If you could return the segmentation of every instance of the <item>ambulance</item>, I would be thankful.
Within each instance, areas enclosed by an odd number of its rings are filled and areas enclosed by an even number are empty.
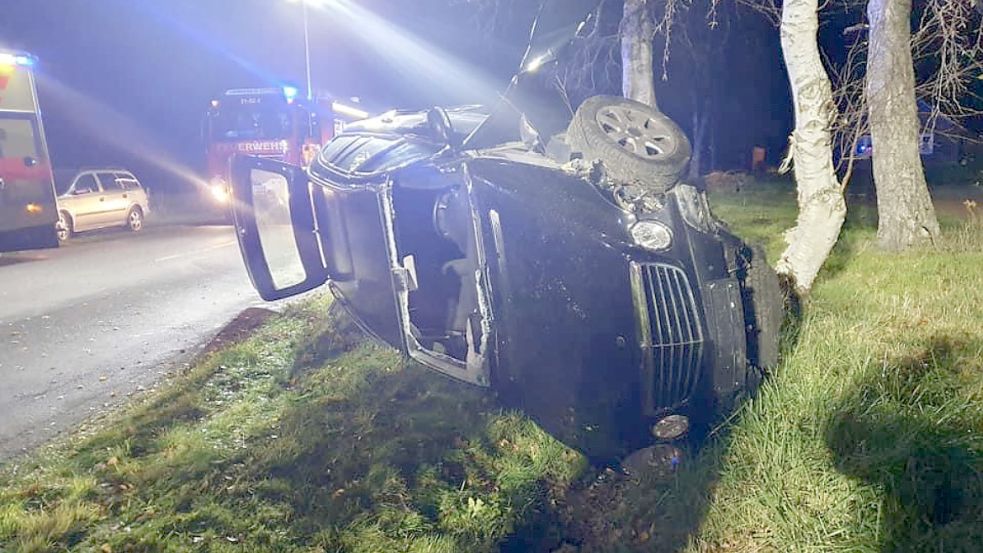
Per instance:
[[[38,104],[34,71],[38,59],[26,53],[0,50],[0,252],[53,248],[58,246],[56,227],[58,215],[51,165]]]

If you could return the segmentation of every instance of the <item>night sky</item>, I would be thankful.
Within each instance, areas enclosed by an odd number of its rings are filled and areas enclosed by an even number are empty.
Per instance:
[[[0,23],[0,46],[27,50],[39,57],[41,103],[55,167],[122,165],[156,178],[175,180],[168,173],[197,171],[203,163],[199,123],[210,99],[229,88],[304,84],[303,28],[300,6],[281,0],[4,0]],[[518,8],[493,23],[476,18],[472,8],[453,0],[359,0],[357,12],[310,11],[313,86],[343,99],[357,95],[370,110],[474,102],[489,98],[505,86],[524,49],[531,13]],[[759,21],[753,28],[759,38],[729,53],[734,59],[719,60],[720,86],[731,91],[716,120],[721,146],[718,164],[740,166],[753,144],[765,144],[778,156],[791,120],[776,30]],[[662,107],[687,129],[692,91],[686,71],[676,71],[658,85]]]

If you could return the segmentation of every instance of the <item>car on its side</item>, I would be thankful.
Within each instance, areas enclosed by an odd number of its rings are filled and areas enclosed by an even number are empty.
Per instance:
[[[61,180],[56,178],[59,194],[57,199],[59,215],[56,228],[59,240],[66,241],[76,233],[111,227],[123,227],[135,232],[142,230],[147,215],[150,211],[148,194],[136,176],[131,171],[115,168],[87,169],[68,174],[56,172],[59,177],[68,177]]]
[[[351,125],[324,147],[308,170],[257,157],[235,157],[232,168],[236,233],[254,286],[267,301],[291,296],[326,284],[361,327],[423,365],[461,381],[493,389],[506,405],[522,409],[554,436],[599,460],[617,458],[656,439],[676,439],[690,426],[729,409],[741,396],[754,392],[764,372],[777,362],[782,308],[778,278],[760,252],[735,236],[711,213],[704,190],[679,180],[690,158],[690,143],[679,127],[657,109],[622,98],[595,95],[574,109],[562,98],[551,100],[557,78],[549,73],[564,45],[556,39],[584,27],[572,0],[547,0],[521,71],[496,110],[473,107],[392,112]],[[267,215],[271,188],[287,201],[290,220],[275,220]]]

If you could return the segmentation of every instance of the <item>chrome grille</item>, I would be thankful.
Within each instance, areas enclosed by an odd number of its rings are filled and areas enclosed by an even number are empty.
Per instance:
[[[643,264],[633,263],[631,269],[640,342],[643,356],[643,381],[646,389],[644,406],[647,413],[652,414],[679,406],[691,396],[698,382],[702,361],[704,337],[695,298],[686,274],[679,268],[661,264]]]

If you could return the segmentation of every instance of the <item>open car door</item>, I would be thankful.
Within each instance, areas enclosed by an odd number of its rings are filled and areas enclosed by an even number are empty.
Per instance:
[[[314,213],[314,200],[307,176],[300,167],[260,158],[239,156],[232,160],[233,210],[236,233],[242,255],[253,286],[264,300],[272,301],[296,295],[319,287],[328,281],[328,272],[323,260]]]
[[[327,283],[336,299],[366,332],[408,354],[407,346],[394,288],[396,275],[390,262],[391,227],[383,216],[381,205],[389,184],[386,180],[360,187],[338,187],[322,181],[313,181],[301,167],[261,158],[238,156],[232,159],[233,214],[240,249],[253,285],[264,300],[273,301],[307,292]]]

